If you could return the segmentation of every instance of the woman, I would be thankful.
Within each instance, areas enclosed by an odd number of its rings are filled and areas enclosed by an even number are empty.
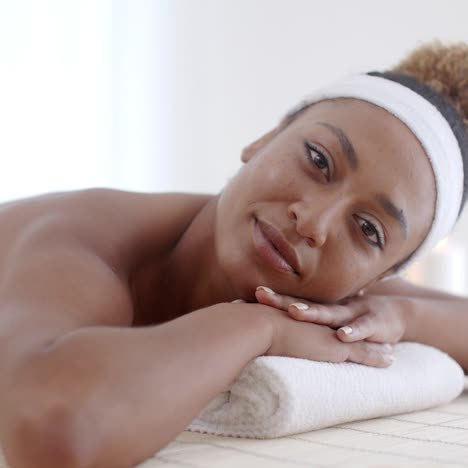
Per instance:
[[[245,164],[219,195],[141,194],[102,189],[48,195],[4,204],[0,212],[0,252],[1,408],[0,439],[11,467],[130,467],[146,459],[180,433],[213,397],[226,388],[253,357],[268,354],[338,362],[351,361],[382,368],[392,363],[391,344],[401,340],[412,340],[440,347],[468,369],[466,299],[413,286],[393,276],[448,232],[461,210],[467,192],[463,166],[468,167],[466,136],[468,46],[444,47],[436,44],[416,51],[395,70],[405,75],[367,76],[346,83],[351,92],[333,86],[287,116],[279,126],[246,148],[241,158]],[[368,82],[379,88],[373,96],[365,97]],[[406,92],[415,107],[406,108]],[[437,92],[448,96],[451,106]]]

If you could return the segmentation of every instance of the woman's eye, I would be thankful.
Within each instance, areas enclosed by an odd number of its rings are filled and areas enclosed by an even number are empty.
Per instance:
[[[330,165],[326,156],[319,150],[317,148],[306,142],[306,146],[307,156],[311,161],[324,175],[329,182],[330,179]]]
[[[360,217],[356,217],[357,221],[360,226],[361,230],[368,241],[373,245],[383,250],[383,240],[384,236],[375,225],[371,222],[365,219]]]

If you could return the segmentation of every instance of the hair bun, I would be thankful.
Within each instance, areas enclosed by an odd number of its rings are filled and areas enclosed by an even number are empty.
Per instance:
[[[447,98],[460,114],[464,122],[465,126],[468,131],[468,44],[461,42],[448,45],[444,45],[439,41],[435,41],[430,43],[422,45],[413,51],[393,69],[393,71],[410,75],[417,79],[418,81],[423,82]]]

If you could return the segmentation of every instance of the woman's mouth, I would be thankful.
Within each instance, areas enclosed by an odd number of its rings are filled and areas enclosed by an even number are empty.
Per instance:
[[[280,237],[283,237],[277,232],[275,228],[261,221],[254,218],[253,241],[256,250],[262,260],[277,271],[296,273],[295,268],[290,264],[292,263],[297,264],[297,258],[294,249],[286,245],[286,241]],[[289,261],[285,258],[288,257]]]

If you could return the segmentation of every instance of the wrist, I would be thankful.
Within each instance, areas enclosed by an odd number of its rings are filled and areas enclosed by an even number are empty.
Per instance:
[[[277,320],[275,320],[275,316],[279,311],[273,310],[268,306],[257,304],[256,311],[258,314],[261,329],[262,337],[262,341],[267,345],[262,355],[268,355],[270,352],[275,341],[275,337],[278,333],[278,327]]]
[[[242,323],[245,330],[245,335],[251,335],[255,343],[256,351],[256,356],[265,355],[272,346],[275,330],[275,325],[273,320],[271,307],[256,303],[224,303],[216,305],[222,310],[226,311],[229,319],[233,319],[238,320]]]

